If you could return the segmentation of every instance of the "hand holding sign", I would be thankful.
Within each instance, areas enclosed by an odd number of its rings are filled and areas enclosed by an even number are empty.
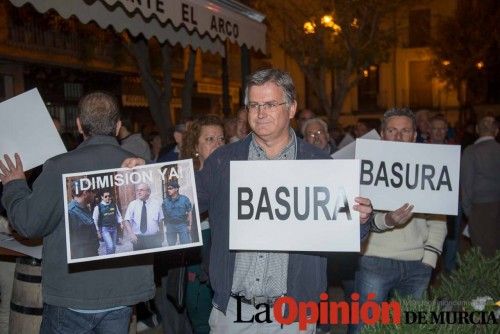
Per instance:
[[[370,200],[366,198],[360,197],[356,197],[354,202],[358,203],[353,206],[353,210],[358,211],[360,214],[360,222],[361,224],[365,224],[370,218],[372,214],[373,208]]]
[[[411,217],[413,213],[412,211],[414,207],[414,206],[407,203],[406,202],[403,206],[394,211],[387,213],[385,217],[385,223],[388,227],[392,227],[405,224]]]
[[[145,160],[141,158],[135,157],[131,157],[133,158],[128,158],[123,161],[121,167],[124,168],[136,168],[134,167],[145,165]]]
[[[15,160],[16,164],[13,163],[10,157],[6,154],[4,154],[4,158],[6,163],[6,166],[0,159],[0,180],[4,185],[11,181],[22,179],[26,179],[24,172],[22,163],[19,154],[15,152]]]

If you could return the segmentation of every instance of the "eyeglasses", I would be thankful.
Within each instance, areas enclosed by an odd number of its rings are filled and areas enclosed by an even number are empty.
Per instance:
[[[308,131],[307,136],[313,139],[318,138],[321,136],[326,134],[326,132],[321,130],[318,130],[313,132],[309,132]]]
[[[170,186],[169,187],[168,185],[167,190],[171,190],[176,189],[174,187]]]
[[[210,144],[219,143],[225,143],[225,138],[222,136],[218,137],[210,136],[204,139],[206,143]]]
[[[266,112],[271,111],[282,105],[287,104],[287,102],[277,103],[279,102],[266,102],[261,104],[254,102],[250,102],[246,107],[247,110],[254,113],[259,112],[261,109]]]
[[[413,135],[414,131],[413,129],[406,128],[399,130],[395,128],[386,128],[385,131],[385,133],[392,136],[398,134],[399,134],[406,137],[412,135]]]

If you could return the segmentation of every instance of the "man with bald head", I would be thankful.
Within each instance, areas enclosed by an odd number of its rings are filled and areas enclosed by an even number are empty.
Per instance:
[[[161,247],[163,239],[163,220],[164,218],[160,199],[151,198],[151,189],[149,185],[145,183],[141,183],[136,186],[136,199],[129,203],[124,219],[124,224],[133,245],[133,250],[140,250]]]
[[[494,256],[496,250],[500,249],[500,238],[498,238],[498,231],[500,224],[500,144],[495,141],[495,137],[498,133],[498,124],[492,116],[486,116],[481,119],[476,126],[476,130],[479,136],[473,145],[467,147],[463,154],[461,162],[461,183],[462,205],[464,212],[469,219],[470,236],[473,246],[479,246],[482,252],[486,256]]]

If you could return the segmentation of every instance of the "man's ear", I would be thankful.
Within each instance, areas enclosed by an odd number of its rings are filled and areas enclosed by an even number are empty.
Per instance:
[[[118,120],[116,124],[116,127],[115,136],[119,136],[118,135],[122,126],[122,124],[121,120]]]
[[[85,136],[83,129],[81,125],[81,122],[78,116],[76,119],[77,128],[79,133]]]
[[[293,119],[295,116],[297,109],[297,101],[295,100],[290,104],[289,113],[289,119]]]

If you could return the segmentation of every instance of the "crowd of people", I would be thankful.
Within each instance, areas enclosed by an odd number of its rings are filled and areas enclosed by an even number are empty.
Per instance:
[[[353,291],[360,294],[360,304],[373,292],[379,303],[397,294],[422,299],[441,256],[443,271],[454,271],[464,223],[461,210],[468,219],[472,246],[479,246],[486,256],[492,256],[500,247],[496,232],[500,220],[500,145],[498,139],[498,123],[491,115],[479,119],[474,134],[468,125],[462,129],[451,128],[443,115],[422,110],[415,113],[405,108],[388,109],[379,123],[360,119],[357,124],[343,128],[308,109],[298,110],[295,87],[288,73],[275,69],[260,70],[248,76],[244,105],[234,116],[203,115],[177,122],[170,143],[162,141],[160,133],[133,133],[134,127],[129,118],[121,117],[116,99],[103,92],[90,93],[80,101],[77,125],[84,141],[75,148],[72,142],[64,142],[71,149],[68,153],[49,159],[31,189],[26,182],[20,155],[0,159],[0,179],[3,186],[2,203],[9,218],[10,226],[26,237],[44,237],[43,283],[44,312],[41,333],[80,332],[85,327],[88,333],[127,333],[133,305],[143,305],[140,320],[152,327],[162,322],[164,333],[298,333],[297,321],[286,326],[275,322],[234,322],[237,317],[252,318],[261,303],[272,305],[276,299],[286,294],[298,301],[319,301],[319,295],[327,290],[331,276],[340,275],[347,300]],[[296,252],[229,251],[229,162],[235,160],[329,159],[333,153],[375,128],[383,141],[418,142],[431,144],[462,144],[461,207],[458,216],[445,216],[413,214],[413,206],[402,199],[400,208],[391,212],[374,212],[369,198],[358,197],[353,209],[360,212],[361,254],[313,254]],[[148,163],[193,159],[204,247],[192,251],[116,259],[86,264],[84,271],[66,263],[62,189],[52,185],[59,184],[63,173],[133,166]],[[132,236],[140,235],[140,231],[131,231],[130,224],[122,224],[122,217],[112,205],[110,192],[103,192],[95,203],[86,231],[93,228],[103,241],[107,254],[114,252],[121,232]],[[192,217],[185,212],[193,209],[180,194],[176,181],[165,184],[169,197],[157,226],[165,227],[165,237],[172,242],[189,243]],[[137,206],[126,211],[123,222],[140,219],[142,206],[146,201],[138,201],[149,194],[146,185],[137,186]],[[72,203],[70,210],[90,210],[93,198],[82,192]],[[176,285],[176,292],[186,292],[182,302],[165,297],[171,295],[171,281],[181,267],[183,280]],[[330,329],[310,324],[305,331],[307,333],[326,331]],[[349,326],[349,333],[359,333],[363,324]],[[349,258],[349,265],[339,266],[339,258]],[[171,261],[169,257],[183,258],[182,262]],[[157,272],[156,289],[153,272]]]

